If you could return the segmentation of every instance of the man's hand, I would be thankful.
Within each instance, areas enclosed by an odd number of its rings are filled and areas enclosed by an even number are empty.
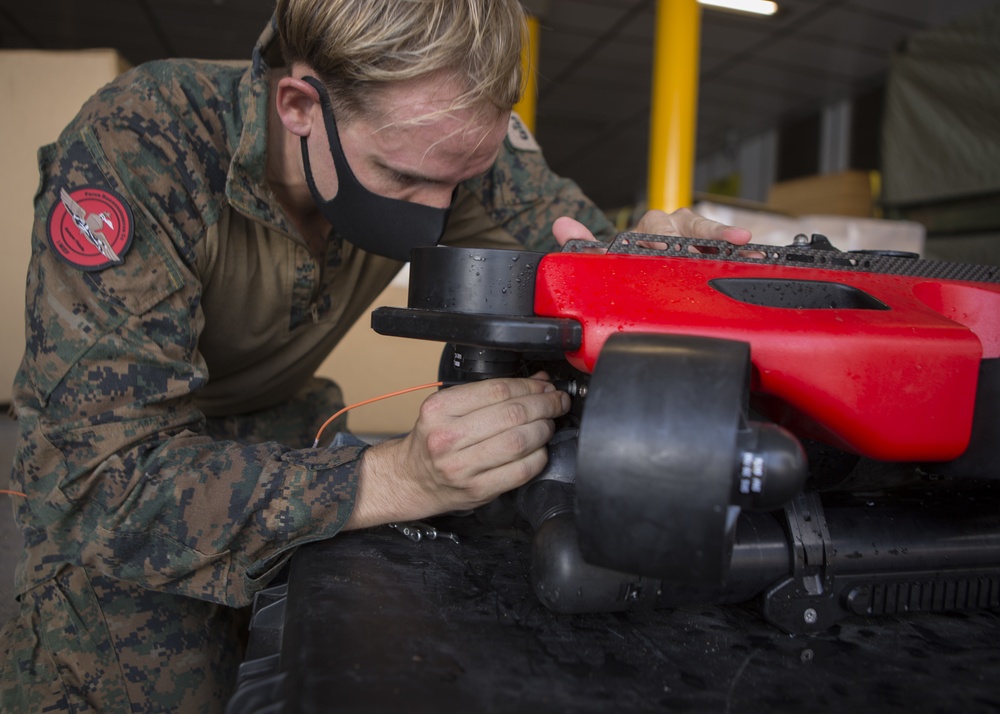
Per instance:
[[[641,218],[634,231],[640,233],[675,236],[694,239],[726,241],[738,245],[744,245],[750,241],[751,233],[746,229],[728,226],[702,217],[686,208],[682,208],[670,214],[656,210],[649,211]],[[560,246],[573,239],[596,240],[589,229],[581,223],[569,217],[560,217],[553,225],[553,235]]]
[[[455,510],[464,510],[485,504],[502,493],[524,484],[543,469],[547,461],[546,444],[554,432],[554,419],[566,413],[570,406],[569,396],[551,386],[545,373],[526,379],[493,379],[461,385],[437,392],[422,403],[416,426],[407,436],[370,447],[362,458],[356,502],[346,530],[391,522],[416,520]]]

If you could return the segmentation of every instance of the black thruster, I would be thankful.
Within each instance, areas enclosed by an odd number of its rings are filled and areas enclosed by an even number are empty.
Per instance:
[[[611,336],[602,350],[591,379],[579,437],[576,514],[583,558],[594,565],[691,584],[719,585],[724,581],[731,555],[735,521],[741,507],[774,508],[801,488],[807,472],[802,448],[786,431],[746,421],[751,353],[747,343],[695,336],[622,333]]]

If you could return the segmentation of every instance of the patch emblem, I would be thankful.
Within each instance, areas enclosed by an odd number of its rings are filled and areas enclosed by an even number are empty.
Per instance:
[[[521,118],[516,113],[512,112],[510,117],[507,135],[508,140],[513,148],[523,151],[533,151],[537,152],[541,150],[540,146]]]
[[[60,202],[54,205],[48,220],[48,237],[51,246],[59,257],[69,264],[86,271],[94,271],[123,263],[123,258],[131,245],[133,234],[133,216],[131,210],[118,194],[108,190],[89,187],[68,192],[65,188],[60,189]]]

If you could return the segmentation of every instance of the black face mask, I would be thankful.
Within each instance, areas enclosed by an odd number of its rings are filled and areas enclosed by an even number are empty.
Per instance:
[[[319,211],[343,238],[362,250],[399,261],[408,261],[413,248],[437,245],[443,234],[451,208],[441,209],[379,195],[368,190],[355,177],[342,150],[329,96],[324,86],[312,76],[302,78],[319,91],[325,127],[338,179],[338,192],[332,199],[324,200],[317,190],[311,170],[306,138],[302,137],[301,144],[306,180]]]

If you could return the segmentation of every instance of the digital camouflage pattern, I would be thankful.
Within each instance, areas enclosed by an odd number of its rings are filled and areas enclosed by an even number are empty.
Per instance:
[[[33,714],[37,712],[219,712],[233,690],[248,625],[248,610],[225,607],[208,601],[176,596],[121,582],[84,568],[71,567],[22,596],[21,616],[10,623],[4,633],[6,668],[0,705],[4,714]],[[22,691],[10,689],[19,678]]]
[[[57,142],[39,151],[40,174],[26,298],[26,352],[14,387],[20,434],[11,481],[27,498],[18,501],[16,517],[26,542],[17,577],[22,613],[0,633],[0,711],[220,711],[242,652],[232,624],[298,544],[336,535],[351,514],[362,447],[309,449],[315,428],[340,404],[339,389],[311,380],[316,368],[401,266],[393,261],[366,254],[332,236],[325,256],[313,256],[277,204],[264,179],[269,60],[273,55],[273,24],[262,37],[248,68],[189,61],[154,62],[131,70],[92,97]],[[445,238],[448,243],[551,249],[550,224],[560,215],[577,215],[601,237],[611,236],[611,226],[574,184],[552,175],[539,152],[515,149],[508,140],[491,172],[462,186]],[[134,237],[122,263],[93,273],[79,270],[56,257],[47,239],[47,220],[61,192],[90,186],[122,196],[134,213]]]

